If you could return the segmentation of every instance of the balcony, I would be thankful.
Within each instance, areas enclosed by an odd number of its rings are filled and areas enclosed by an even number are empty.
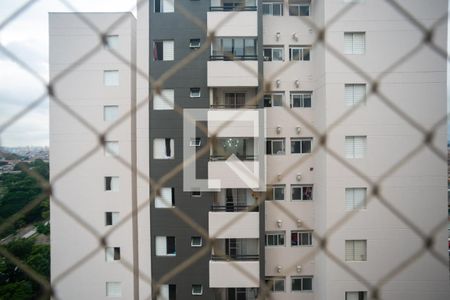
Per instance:
[[[208,216],[209,232],[209,236],[222,239],[231,238],[259,238],[259,212],[241,212],[219,211],[210,211]]]
[[[243,1],[235,0],[221,0],[223,1],[212,0],[210,10],[207,14],[207,28],[209,32],[215,32],[215,36],[258,36],[257,27],[258,23],[257,18],[257,10],[256,1],[252,0]]]
[[[219,261],[211,260],[209,263],[209,284],[210,288],[232,288],[236,287],[243,288],[254,288],[259,287],[260,267],[260,261]],[[241,272],[239,269],[244,269],[246,273]]]
[[[242,288],[236,287],[234,288],[221,288],[215,289],[214,298],[214,300],[257,300],[258,294],[258,288]]]

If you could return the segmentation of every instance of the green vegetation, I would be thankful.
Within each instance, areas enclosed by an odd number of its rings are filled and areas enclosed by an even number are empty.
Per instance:
[[[0,185],[1,189],[0,200],[0,224],[9,217],[20,211],[22,208],[42,194],[42,188],[39,184],[36,179],[25,172],[21,172],[17,174],[4,174],[0,175]],[[49,214],[49,208],[48,199],[46,198],[38,205],[27,214],[23,216],[5,231],[0,233],[1,238],[16,232],[16,230],[25,226],[25,224],[31,224],[48,220]],[[49,176],[49,171],[48,164],[41,160],[36,160],[31,163],[20,163],[15,166],[15,170],[20,170],[23,168],[27,168],[34,171],[47,180]]]
[[[50,233],[50,228],[47,222],[49,218],[49,202],[48,198],[44,198],[36,207],[26,214],[21,215],[19,220],[15,222],[4,231],[0,233],[1,238],[7,237],[8,243],[2,242],[1,247],[6,250],[43,277],[49,279],[50,275],[50,245],[38,244],[34,238],[25,239],[19,238],[20,234],[14,236],[19,230],[32,225],[36,226],[37,233],[48,236]],[[4,174],[0,175],[0,224],[13,215],[19,213],[22,208],[41,195],[42,195],[43,189],[34,177],[22,171],[16,174]],[[0,299],[5,299],[22,300],[39,298],[41,294],[40,286],[35,282],[23,271],[5,257],[0,255]],[[49,169],[48,164],[41,160],[36,160],[30,163],[21,162],[15,166],[15,170],[31,169],[47,180],[49,175]]]
[[[0,257],[0,299],[15,299],[19,300],[24,299],[34,299],[41,293],[39,284],[31,280],[27,275],[27,274],[3,257]],[[50,274],[50,245],[36,245],[34,239],[20,239],[11,242],[7,245],[5,247],[8,251],[42,276],[49,278]]]

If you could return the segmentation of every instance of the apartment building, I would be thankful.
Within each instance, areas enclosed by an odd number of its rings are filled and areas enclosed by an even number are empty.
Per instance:
[[[428,235],[441,220],[446,220],[445,164],[428,149],[424,149],[386,177],[386,172],[423,141],[423,136],[379,97],[371,93],[373,87],[367,78],[380,78],[377,89],[424,128],[431,128],[446,110],[446,60],[425,46],[391,71],[389,67],[423,41],[421,33],[385,0],[292,0],[288,1],[224,0],[149,0],[139,4],[137,18],[128,13],[50,14],[50,75],[58,102],[51,102],[50,163],[54,190],[51,208],[52,279],[56,296],[62,299],[248,299],[369,299],[376,293],[384,299],[449,299],[448,268],[429,254],[423,254],[385,283],[381,280],[422,247],[424,240],[391,210],[399,212]],[[404,1],[398,1],[425,26],[433,25],[447,9],[447,1]],[[447,233],[444,227],[437,232],[432,249],[447,258]],[[447,25],[442,23],[433,34],[433,41],[446,50]],[[447,132],[443,126],[434,135],[434,145],[445,153]],[[198,117],[188,135],[186,115]],[[319,28],[326,27],[326,46],[318,40]],[[86,24],[86,19],[104,33],[101,46],[98,32]],[[249,180],[238,168],[256,175],[257,180]],[[326,237],[326,252],[321,248],[317,237]],[[164,181],[157,190],[148,179]],[[374,196],[370,180],[379,184]],[[195,162],[188,164],[189,153],[195,154]],[[389,210],[380,200],[385,199],[393,207]],[[215,33],[210,46],[208,33]],[[320,142],[326,139],[327,152]],[[212,249],[207,238],[214,238]],[[97,137],[111,126],[107,134]]]

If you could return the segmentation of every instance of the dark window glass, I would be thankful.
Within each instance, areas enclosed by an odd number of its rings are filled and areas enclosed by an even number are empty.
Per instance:
[[[274,190],[275,194],[274,196],[274,200],[284,200],[284,187],[275,187]]]
[[[311,107],[311,94],[305,94],[304,97],[304,107]]]
[[[303,290],[307,291],[311,291],[312,289],[312,278],[303,278]]]
[[[106,225],[112,225],[112,213],[110,212],[106,212]]]
[[[169,287],[169,299],[167,300],[176,300],[176,285],[172,284],[170,284]]]
[[[270,49],[264,49],[264,60],[267,61],[271,61],[272,59],[272,49],[268,48]]]
[[[167,254],[176,254],[175,243],[175,237],[168,236],[166,239],[167,243]]]
[[[291,245],[293,246],[297,246],[298,244],[298,234],[296,232],[292,232],[291,235]]]
[[[105,190],[110,191],[112,189],[111,185],[112,177],[105,177]]]
[[[300,187],[295,187],[293,188],[292,189],[292,200],[301,200],[302,194],[302,188]]]
[[[292,279],[292,291],[301,291],[301,279],[299,278],[296,278]]]
[[[311,151],[311,141],[309,140],[303,140],[302,142],[301,140],[302,146],[302,153],[310,153]]]
[[[155,0],[154,2],[155,8],[155,12],[161,12],[161,0]]]
[[[312,200],[312,198],[313,188],[310,186],[306,186],[304,187],[303,188],[303,200]]]
[[[301,5],[300,8],[300,16],[309,16],[310,11],[310,7],[307,5]]]
[[[120,260],[120,248],[118,247],[114,247],[114,260]]]
[[[271,107],[272,105],[272,99],[271,95],[264,95],[264,107]]]
[[[272,154],[272,141],[268,140],[267,142],[266,140],[266,154]]]
[[[301,153],[300,142],[301,141],[292,141],[291,144],[291,153],[297,153],[295,154]]]

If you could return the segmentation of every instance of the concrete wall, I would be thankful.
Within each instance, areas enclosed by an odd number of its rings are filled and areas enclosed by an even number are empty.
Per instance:
[[[106,262],[104,248],[95,234],[101,236],[111,228],[105,225],[105,211],[119,212],[121,221],[131,212],[135,199],[132,192],[135,182],[131,170],[112,157],[106,157],[101,147],[88,157],[83,157],[99,144],[99,137],[54,101],[50,101],[50,146],[51,156],[50,165],[53,188],[53,196],[51,200],[51,276],[57,297],[65,299],[106,299],[105,288],[106,281],[119,281],[122,285],[123,298],[134,299],[136,291],[135,264],[137,257],[133,250],[136,239],[133,228],[134,218],[129,218],[109,235],[106,242],[111,246],[120,247],[122,260],[127,262],[131,267],[127,268],[119,262]],[[54,87],[56,98],[98,132],[104,131],[112,123],[103,121],[103,105],[119,105],[119,117],[124,115],[129,111],[135,100],[134,85],[134,75],[129,65],[120,61],[107,51],[103,46],[99,46],[98,51],[84,61],[74,64],[77,60],[99,44],[99,36],[83,23],[78,14],[58,13],[51,13],[49,17],[50,26],[50,79],[55,81]],[[89,13],[81,15],[104,31],[120,17],[125,19],[109,33],[119,35],[117,52],[131,63],[135,63],[135,19],[131,14],[113,13]],[[107,135],[105,139],[119,141],[120,158],[130,165],[134,164],[133,137],[135,133],[134,123],[128,118]],[[120,82],[118,87],[105,87],[103,83],[103,70],[119,70]],[[104,176],[120,176],[119,192],[106,192],[104,186]],[[73,165],[62,177],[57,175]],[[68,67],[71,71],[60,77]]]

